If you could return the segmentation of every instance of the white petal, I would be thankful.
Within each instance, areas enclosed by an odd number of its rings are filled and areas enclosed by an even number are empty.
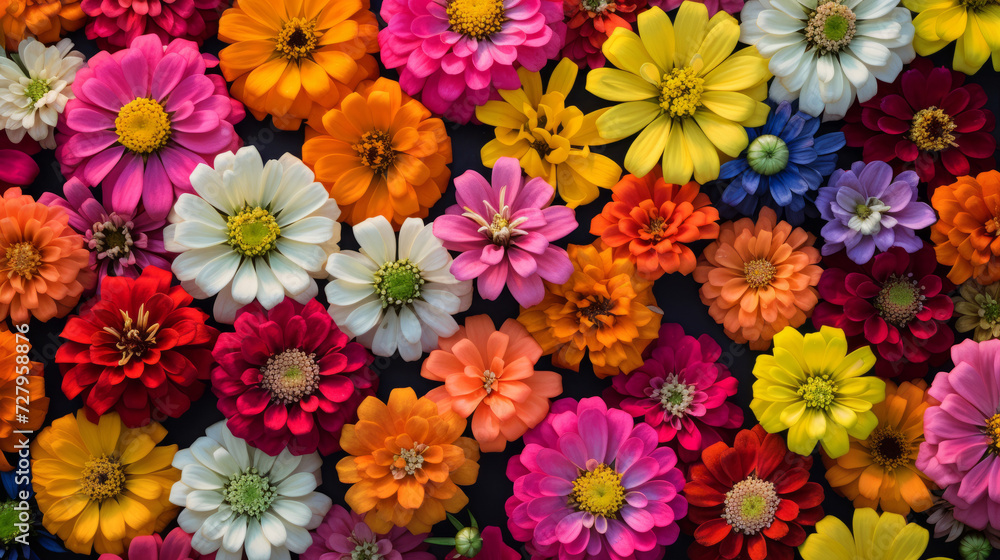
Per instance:
[[[253,301],[257,295],[258,285],[257,274],[251,259],[245,259],[239,268],[234,278],[231,291],[233,299],[238,303],[242,305],[246,305]]]
[[[285,545],[291,552],[300,553],[305,552],[312,543],[312,539],[308,531],[301,527],[297,526],[286,526],[287,536]]]
[[[398,316],[393,306],[385,310],[384,316],[379,324],[374,336],[371,346],[371,350],[375,355],[389,357],[393,355],[397,347],[399,340],[399,325]]]
[[[282,227],[280,234],[282,238],[305,243],[320,244],[329,240],[333,237],[334,222],[328,218],[317,216],[312,216],[298,221],[286,227]]]
[[[243,522],[235,522],[231,524],[222,541],[222,548],[231,552],[239,552],[243,550],[244,541],[247,531],[247,523]]]
[[[403,339],[412,344],[417,344],[420,340],[422,329],[420,322],[410,306],[404,306],[400,309],[399,316],[399,326]]]
[[[324,267],[328,257],[328,253],[324,251],[323,247],[300,242],[287,240],[279,237],[276,242],[277,251],[279,251],[290,260],[305,269],[313,270]]]
[[[182,471],[181,482],[197,490],[218,490],[222,488],[227,481],[222,478],[215,472],[202,465],[190,465]]]
[[[222,502],[222,496],[221,491],[196,490],[189,493],[186,498],[185,507],[194,511],[211,512],[217,511]]]
[[[300,190],[295,197],[289,199],[284,206],[275,208],[280,208],[277,218],[278,225],[283,228],[312,214],[322,208],[325,203],[330,200],[329,194],[320,183],[314,183]]]
[[[402,225],[399,231],[399,246],[398,253],[400,259],[409,259],[413,260],[411,248],[416,237],[425,227],[423,221],[417,218],[407,218]]]
[[[787,34],[800,32],[804,27],[804,22],[777,10],[765,10],[759,14],[757,21],[758,25],[764,30],[773,34]]]
[[[305,505],[295,500],[286,498],[278,497],[272,502],[271,511],[287,521],[289,524],[301,526],[306,525],[310,520],[312,516],[311,510]]]
[[[270,266],[275,275],[288,294],[298,294],[304,291],[314,282],[307,272],[300,267],[296,265],[279,253],[272,253],[270,256]]]
[[[245,548],[246,555],[249,560],[270,560],[271,554],[271,543],[262,532],[260,523],[256,520],[251,520],[248,525],[246,537]]]
[[[250,207],[265,206],[270,200],[262,200],[262,180],[264,173],[264,167],[261,155],[254,146],[245,146],[237,150],[233,170],[233,180],[241,192],[240,196]]]
[[[868,20],[881,17],[889,13],[891,10],[899,5],[898,0],[862,0],[856,7],[852,8],[858,21],[864,20]]]
[[[325,290],[327,295],[328,303],[339,306],[350,306],[355,304],[368,297],[373,296],[373,288],[371,284],[359,284],[340,279],[335,279],[328,283]]]
[[[417,300],[413,302],[414,310],[417,316],[425,327],[429,327],[441,337],[452,336],[459,329],[457,324],[452,316],[432,307],[424,301]]]
[[[372,284],[374,280],[374,273],[378,270],[378,266],[368,257],[353,251],[344,251],[330,255],[326,265],[327,272],[333,277],[360,284]]]
[[[218,547],[222,538],[234,520],[233,511],[227,507],[210,516],[198,530],[194,538],[200,537],[205,540],[205,547],[211,546]],[[200,547],[195,547],[199,552],[206,553],[210,552],[215,549],[202,551]],[[192,546],[195,546],[195,539],[192,539]]]
[[[214,226],[221,229],[226,229],[226,223],[216,209],[204,199],[189,193],[182,193],[178,198],[174,205],[173,210],[180,216],[186,220],[195,221]]]
[[[865,64],[871,66],[884,66],[889,60],[891,53],[887,47],[871,39],[863,37],[857,37],[849,44],[848,51]]]
[[[258,529],[262,532],[263,537],[269,542],[275,546],[284,546],[286,538],[286,531],[285,524],[271,512],[266,512],[262,515]]]
[[[833,55],[818,56],[817,63],[817,75],[821,83],[830,82],[834,77],[836,70],[835,66],[839,65]]]
[[[222,290],[225,286],[231,282],[241,262],[241,256],[231,250],[231,247],[226,246],[229,251],[207,263],[201,270],[197,277],[194,279],[198,286],[208,294],[215,294]]]
[[[275,276],[270,267],[262,258],[258,257],[254,262],[257,274],[258,284],[257,299],[265,309],[271,309],[280,303],[284,298],[284,288]]]
[[[177,224],[174,230],[174,239],[180,244],[191,249],[205,248],[225,243],[229,240],[225,230],[197,221],[185,221]]]
[[[301,497],[306,495],[315,490],[317,485],[315,476],[311,473],[307,473],[303,472],[294,474],[282,481],[277,486],[277,491],[279,495],[290,497]]]
[[[215,302],[213,306],[213,317],[218,322],[226,324],[234,324],[236,314],[244,305],[236,301],[233,297],[231,289],[222,289],[216,296]]]
[[[227,192],[222,179],[221,170],[217,170],[219,159],[224,157],[223,153],[216,158],[216,170],[204,164],[197,164],[190,177],[192,186],[197,193],[210,204],[227,215],[233,215],[239,210]]]
[[[356,240],[360,246],[360,252],[368,257],[378,265],[396,260],[396,237],[389,222],[382,216],[378,216],[366,219],[355,227],[353,231]],[[405,258],[400,251],[400,259]],[[401,230],[401,241],[403,239]]]

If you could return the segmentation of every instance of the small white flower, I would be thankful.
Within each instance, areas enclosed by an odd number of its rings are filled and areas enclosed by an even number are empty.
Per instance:
[[[318,453],[297,456],[284,449],[278,456],[270,456],[232,434],[222,420],[206,429],[206,435],[197,439],[190,448],[176,452],[172,465],[181,471],[181,478],[171,489],[170,502],[183,508],[177,519],[179,526],[192,535],[192,548],[202,554],[216,553],[216,560],[242,560],[245,551],[248,560],[289,560],[291,552],[302,553],[313,543],[309,531],[319,526],[333,503],[328,496],[315,491],[321,482],[321,459]]]
[[[365,220],[352,230],[360,247],[360,252],[345,251],[331,255],[326,268],[333,280],[325,287],[331,315],[341,329],[380,356],[392,356],[397,349],[404,360],[415,361],[424,353],[437,348],[439,337],[448,337],[458,331],[458,325],[452,316],[470,308],[472,296],[472,281],[457,281],[449,271],[453,259],[432,232],[432,227],[415,218],[406,218],[399,232],[398,251],[396,237],[389,222],[382,215]]]
[[[182,193],[172,209],[164,235],[166,250],[179,253],[171,269],[191,295],[201,300],[218,294],[214,307],[215,320],[232,324],[237,310],[256,299],[265,309],[272,309],[288,295],[303,304],[318,294],[317,278],[326,277],[323,267],[331,253],[338,251],[341,227],[337,220],[341,211],[320,182],[315,182],[313,172],[296,157],[286,153],[278,160],[269,160],[265,166],[255,147],[243,147],[235,154],[228,152],[215,157],[214,168],[200,163],[191,174],[191,182],[196,194]]]
[[[47,47],[33,38],[28,38],[20,42],[16,61],[0,56],[0,128],[5,129],[10,140],[15,143],[20,142],[26,133],[44,148],[51,149],[56,147],[53,130],[68,100],[75,98],[71,87],[77,71],[84,63],[84,54],[71,50],[74,44],[68,39],[64,39],[55,45]]]

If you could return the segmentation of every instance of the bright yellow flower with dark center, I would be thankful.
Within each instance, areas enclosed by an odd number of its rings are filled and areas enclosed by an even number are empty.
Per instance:
[[[956,70],[971,75],[976,73],[992,55],[994,70],[1000,71],[1000,3],[995,0],[903,0],[903,5],[917,14],[912,21],[915,29],[913,46],[919,56],[928,56],[941,50],[949,44],[955,41],[955,49],[952,66]]]

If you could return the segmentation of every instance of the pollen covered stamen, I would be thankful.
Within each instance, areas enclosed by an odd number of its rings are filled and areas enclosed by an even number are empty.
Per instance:
[[[663,76],[660,86],[659,105],[671,118],[684,118],[692,116],[701,105],[701,96],[704,91],[704,79],[698,76],[694,67],[684,67],[682,68],[675,68]]]
[[[316,32],[316,21],[295,17],[285,23],[277,38],[276,51],[287,60],[295,61],[307,57],[317,48],[319,36]]]
[[[392,140],[385,131],[368,131],[363,134],[360,141],[351,146],[357,153],[363,165],[371,169],[377,175],[386,175],[395,160],[395,152],[392,147]]]
[[[654,400],[658,400],[661,406],[667,414],[680,418],[684,417],[687,413],[688,407],[693,403],[695,394],[695,388],[679,381],[677,374],[671,373],[665,378],[660,386],[654,389],[650,397]]]
[[[990,438],[989,451],[994,454],[1000,455],[1000,412],[986,419],[985,433]]]
[[[497,382],[497,374],[490,370],[486,370],[483,374],[483,387],[487,395],[492,393]]]
[[[809,377],[806,382],[798,388],[797,393],[805,402],[808,408],[828,409],[833,402],[839,388],[829,375],[822,375]]]
[[[412,303],[415,299],[420,297],[421,287],[425,282],[418,267],[407,259],[403,259],[383,264],[375,273],[373,285],[375,293],[382,299],[382,307],[386,308],[391,305],[398,307],[407,304]]]
[[[505,16],[505,9],[503,0],[449,0],[446,10],[448,17],[450,30],[478,40],[484,39],[503,30],[503,24],[508,20]]]
[[[935,105],[921,110],[913,116],[909,132],[909,139],[922,151],[938,152],[953,147],[957,147],[956,138],[953,133],[958,126],[951,117]]]
[[[29,280],[36,275],[41,264],[41,259],[39,250],[30,242],[22,241],[8,246],[5,256],[7,261],[7,267],[12,272],[8,273],[8,278],[15,274],[21,277]]]
[[[270,484],[269,479],[259,473],[256,468],[252,467],[242,473],[231,475],[223,491],[223,500],[229,504],[235,514],[258,519],[270,509],[272,503],[277,496],[277,487]]]
[[[622,474],[605,464],[597,464],[593,469],[581,473],[573,483],[573,489],[570,495],[570,505],[575,507],[578,511],[585,511],[595,515],[614,518],[625,504],[625,490],[621,483]]]
[[[910,444],[899,430],[886,426],[882,426],[873,431],[867,441],[872,461],[876,464],[888,470],[892,470],[909,462],[910,456]]]
[[[768,259],[761,258],[749,261],[744,264],[744,273],[747,284],[752,288],[757,289],[768,286],[778,270]]]
[[[31,100],[31,106],[33,106],[47,94],[50,90],[49,79],[35,78],[25,87],[25,96]]]
[[[88,243],[89,249],[97,253],[97,259],[112,258],[127,258],[134,244],[130,231],[134,227],[134,223],[113,212],[110,216],[106,216],[106,221],[96,223],[92,226]]]
[[[118,143],[134,153],[141,154],[148,154],[156,151],[165,146],[169,139],[172,131],[170,118],[161,104],[150,98],[136,98],[121,108],[115,121]]]
[[[272,402],[285,405],[298,402],[303,398],[314,393],[318,389],[321,378],[319,365],[315,362],[316,354],[307,354],[296,348],[292,348],[270,357],[261,369],[261,387],[270,392]]]
[[[483,201],[486,210],[485,215],[479,213],[467,207],[463,207],[465,211],[462,215],[474,221],[480,227],[478,231],[495,244],[501,246],[508,246],[513,238],[529,233],[519,227],[527,222],[527,217],[520,217],[512,219],[510,206],[505,203],[506,185],[500,191],[498,204],[499,209],[495,208],[489,201]]]
[[[834,0],[820,5],[811,13],[805,29],[806,40],[810,45],[818,50],[820,55],[824,55],[837,52],[849,45],[856,32],[856,16],[852,10],[838,0]]]
[[[228,243],[239,254],[250,257],[265,255],[276,247],[275,242],[281,231],[274,216],[267,210],[260,207],[246,207],[237,214],[227,218]]]
[[[735,531],[748,535],[753,535],[771,526],[775,518],[778,507],[781,500],[778,496],[773,483],[760,479],[752,475],[737,483],[726,494],[724,504],[724,512],[721,516]]]
[[[923,309],[923,305],[926,298],[922,293],[923,289],[913,277],[912,272],[904,276],[891,275],[883,284],[881,290],[874,300],[873,305],[885,321],[900,327],[907,325]]]
[[[93,500],[101,501],[118,496],[124,492],[126,479],[124,468],[117,458],[103,455],[98,458],[93,458],[85,463],[85,467],[81,475],[81,491]]]
[[[160,326],[158,323],[148,324],[149,312],[144,309],[144,304],[140,304],[135,322],[126,310],[120,310],[123,322],[121,331],[107,325],[102,329],[117,338],[116,348],[122,353],[118,365],[123,366],[127,364],[134,358],[141,359],[149,348],[156,344],[156,335]]]
[[[422,468],[424,461],[422,453],[426,451],[430,446],[420,443],[416,443],[411,449],[401,449],[399,453],[393,456],[394,462],[390,467],[390,471],[396,481],[408,475],[414,475],[418,469]]]

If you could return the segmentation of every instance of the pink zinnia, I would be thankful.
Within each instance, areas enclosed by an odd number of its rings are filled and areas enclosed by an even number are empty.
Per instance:
[[[592,397],[581,400],[563,399],[553,404],[552,411],[542,423],[524,436],[525,447],[522,453],[510,458],[506,474],[514,483],[514,495],[505,502],[508,526],[514,538],[525,543],[532,558],[596,558],[652,560],[662,558],[665,546],[675,542],[680,531],[676,522],[687,514],[687,502],[680,494],[686,481],[676,466],[676,454],[668,447],[657,447],[657,433],[646,423],[635,424],[629,414],[619,409],[609,409],[600,397]]]
[[[193,192],[189,176],[198,163],[211,164],[217,154],[237,149],[241,143],[232,126],[244,117],[242,105],[229,97],[223,77],[204,73],[218,61],[209,55],[202,55],[194,42],[178,39],[166,45],[155,35],[145,35],[135,39],[129,48],[111,54],[102,51],[89,60],[87,66],[78,72],[73,87],[76,98],[69,101],[59,124],[57,156],[66,177],[76,177],[91,188],[103,182],[103,199],[113,212],[124,213],[133,212],[141,201],[152,219],[165,219],[178,193]]]
[[[319,451],[323,456],[339,450],[340,433],[345,423],[352,420],[361,401],[376,391],[377,379],[369,368],[372,357],[359,343],[351,341],[335,324],[323,305],[313,299],[304,305],[288,298],[266,312],[256,301],[237,312],[233,332],[221,334],[212,354],[219,365],[211,373],[213,390],[219,399],[218,406],[227,419],[227,425],[231,432],[270,455],[277,455],[284,449],[295,455],[304,455]]]
[[[156,534],[149,536],[138,536],[131,540],[127,553],[124,558],[131,560],[210,560],[215,558],[216,554],[201,555],[191,547],[192,536],[179,528],[174,528],[165,539]],[[102,554],[98,560],[123,560],[123,557],[116,554]]]
[[[450,207],[433,222],[433,232],[447,250],[461,252],[449,270],[460,281],[478,279],[479,294],[486,300],[495,300],[507,285],[520,306],[529,307],[540,302],[544,295],[543,280],[557,284],[566,282],[574,270],[565,250],[555,245],[555,241],[574,231],[578,225],[573,210],[564,206],[548,206],[554,197],[554,188],[541,178],[534,178],[522,183],[521,167],[517,158],[498,158],[492,172],[492,185],[479,173],[469,170],[454,179],[457,204]]]
[[[698,461],[702,450],[719,441],[731,442],[736,429],[742,425],[743,411],[738,405],[727,400],[736,394],[738,383],[725,366],[717,362],[721,355],[721,347],[708,335],[702,335],[697,339],[684,333],[683,328],[677,324],[663,324],[659,331],[659,338],[644,351],[645,363],[628,375],[615,376],[611,387],[605,390],[604,397],[610,406],[621,408],[636,418],[642,418],[657,431],[660,443],[671,442],[684,462]]]
[[[378,557],[384,560],[435,560],[435,556],[426,550],[430,547],[423,542],[428,533],[413,535],[404,527],[395,527],[387,534],[376,533],[366,523],[363,516],[350,511],[339,505],[334,505],[329,511],[321,524],[312,534],[313,544],[300,556],[300,560],[347,560]]]
[[[925,441],[920,446],[915,466],[945,490],[943,498],[954,505],[954,518],[978,530],[1000,527],[1000,510],[997,499],[1000,495],[1000,340],[978,341],[966,340],[952,348],[951,353],[955,366],[950,372],[938,372],[927,394],[941,403],[927,409],[924,416]]]
[[[484,104],[497,89],[516,90],[521,86],[515,67],[522,66],[531,71],[540,71],[548,60],[557,57],[564,41],[563,0],[428,0],[416,2],[405,0],[384,0],[379,13],[387,25],[378,35],[383,65],[399,70],[401,88],[411,96],[421,92],[421,101],[430,110],[458,123],[466,123],[471,119],[475,106]]]
[[[222,0],[81,0],[80,7],[91,18],[86,28],[87,39],[96,39],[102,49],[113,51],[130,45],[138,37],[145,34],[156,34],[164,43],[176,38],[192,40],[200,45],[205,38],[216,33],[218,20],[222,11],[229,3]]]
[[[36,162],[30,156],[39,152],[41,148],[34,139],[26,138],[16,144],[10,141],[6,134],[0,134],[0,161],[4,162],[0,169],[0,193],[12,186],[28,186],[35,180],[40,170]]]

